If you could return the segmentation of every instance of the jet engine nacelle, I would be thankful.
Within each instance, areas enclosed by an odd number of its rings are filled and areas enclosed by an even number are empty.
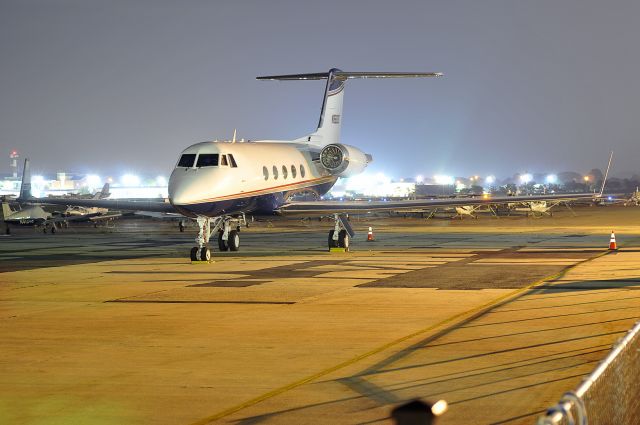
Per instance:
[[[340,177],[347,177],[361,173],[372,160],[371,156],[352,146],[341,144],[329,144],[323,148],[320,154],[320,164],[332,175]]]

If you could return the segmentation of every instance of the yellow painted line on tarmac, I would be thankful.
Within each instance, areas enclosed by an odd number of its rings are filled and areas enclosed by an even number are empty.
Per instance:
[[[454,315],[437,323],[424,328],[384,344],[367,352],[347,360],[306,377],[270,391],[244,402],[192,423],[189,425],[204,425],[226,417],[246,408],[250,407],[259,403],[316,380],[331,373],[352,365],[360,361],[384,351],[394,346],[418,336],[422,335],[458,319],[465,319],[481,312],[484,310],[488,310],[499,303],[551,280],[554,280],[562,276],[568,271],[581,264],[592,261],[611,252],[607,250],[599,254],[569,266],[556,273],[538,280],[529,285],[501,296],[480,306],[471,309]]]

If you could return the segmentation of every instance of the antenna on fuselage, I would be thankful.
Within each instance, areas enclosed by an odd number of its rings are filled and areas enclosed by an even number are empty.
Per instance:
[[[602,197],[603,195],[608,176],[611,165],[613,153],[613,149],[610,153],[610,156],[608,164],[604,178],[602,184],[600,192],[599,197]]]

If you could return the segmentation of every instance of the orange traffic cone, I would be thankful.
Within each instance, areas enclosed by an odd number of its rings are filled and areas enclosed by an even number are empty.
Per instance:
[[[609,246],[609,250],[617,250],[617,245],[615,235],[616,234],[612,231],[611,233]]]
[[[369,227],[368,230],[367,241],[375,241],[372,229],[372,227]]]

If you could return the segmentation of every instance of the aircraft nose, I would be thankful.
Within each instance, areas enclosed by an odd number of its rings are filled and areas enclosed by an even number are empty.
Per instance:
[[[188,203],[192,201],[189,188],[190,185],[188,181],[185,177],[172,174],[169,180],[168,191],[169,198],[170,202],[174,205],[183,205]]]

